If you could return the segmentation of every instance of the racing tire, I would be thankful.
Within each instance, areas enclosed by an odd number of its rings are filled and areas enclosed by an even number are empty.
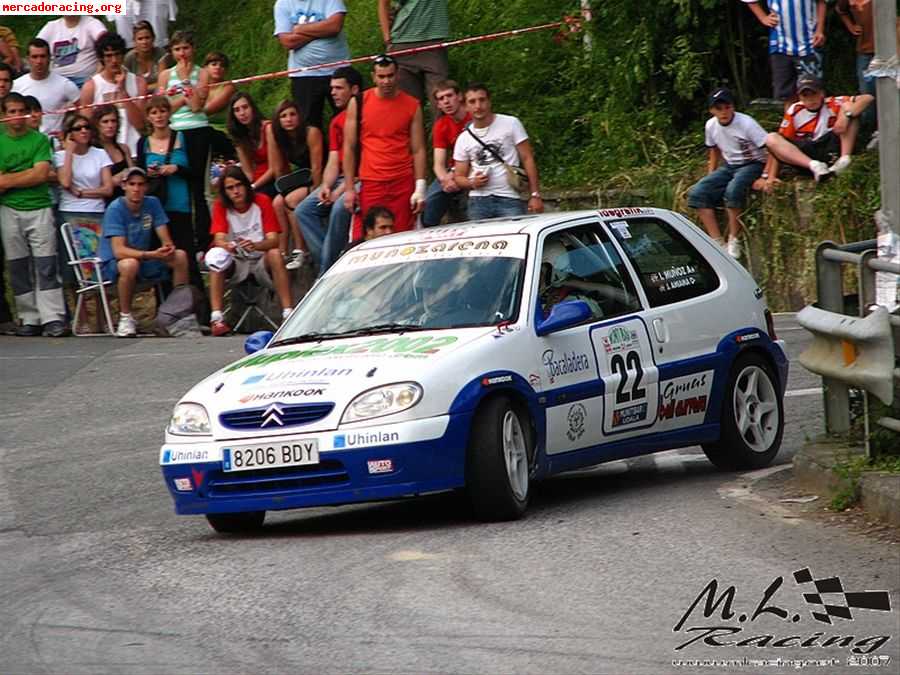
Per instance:
[[[527,508],[531,492],[530,477],[534,446],[533,433],[527,416],[506,397],[501,396],[491,399],[481,406],[474,417],[467,453],[466,480],[466,492],[475,517],[479,520],[490,522],[516,520],[524,514]]]
[[[250,512],[215,514],[207,514],[206,517],[210,525],[217,533],[224,534],[247,534],[257,532],[261,529],[265,518],[266,511],[254,511]]]
[[[779,451],[783,433],[784,421],[783,401],[778,380],[768,362],[757,354],[749,353],[738,357],[731,368],[722,406],[720,439],[716,442],[702,445],[704,453],[715,466],[723,470],[743,470],[764,468],[770,464]]]

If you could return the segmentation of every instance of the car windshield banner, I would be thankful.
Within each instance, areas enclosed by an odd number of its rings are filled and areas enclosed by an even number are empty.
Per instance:
[[[358,248],[343,256],[335,266],[337,273],[358,269],[412,261],[425,261],[458,258],[482,258],[499,257],[524,259],[527,251],[527,236],[520,234],[483,237],[474,236],[456,239],[415,244],[405,243],[373,248]]]

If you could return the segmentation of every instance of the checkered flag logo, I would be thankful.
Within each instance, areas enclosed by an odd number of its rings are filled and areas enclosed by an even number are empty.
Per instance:
[[[832,624],[832,617],[837,617],[849,620],[853,620],[851,608],[891,612],[889,592],[883,591],[845,592],[840,577],[833,577],[821,579],[814,579],[808,567],[797,571],[793,574],[795,581],[800,585],[813,583],[816,593],[802,593],[806,602],[815,608],[820,608],[825,611],[810,611],[814,619],[827,624]]]

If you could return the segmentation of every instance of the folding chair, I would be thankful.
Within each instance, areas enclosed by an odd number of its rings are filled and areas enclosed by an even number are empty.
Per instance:
[[[244,311],[234,325],[232,329],[235,333],[239,332],[240,327],[250,318],[251,314],[256,314],[277,331],[279,327],[259,305],[260,293],[270,291],[264,286],[259,284],[251,274],[244,280],[230,288],[230,300],[233,305],[244,305]]]
[[[89,227],[74,227],[67,222],[61,225],[61,233],[70,265],[73,269],[77,283],[76,293],[77,297],[74,319],[72,323],[73,334],[77,336],[96,336],[107,335],[116,336],[106,291],[112,281],[102,279],[101,258],[96,256],[100,240],[100,234]],[[79,319],[85,295],[91,293],[96,293],[99,297],[107,327],[107,333],[90,333],[78,332]]]

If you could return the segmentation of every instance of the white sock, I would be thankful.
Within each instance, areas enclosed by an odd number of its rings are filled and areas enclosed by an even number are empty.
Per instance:
[[[131,318],[131,313],[120,312],[120,317],[124,317]]]
[[[223,312],[219,310],[213,310],[210,314],[210,318],[211,322],[221,322],[224,318]]]
[[[282,313],[282,319],[286,319],[291,313],[294,310],[291,308],[283,308]]]

